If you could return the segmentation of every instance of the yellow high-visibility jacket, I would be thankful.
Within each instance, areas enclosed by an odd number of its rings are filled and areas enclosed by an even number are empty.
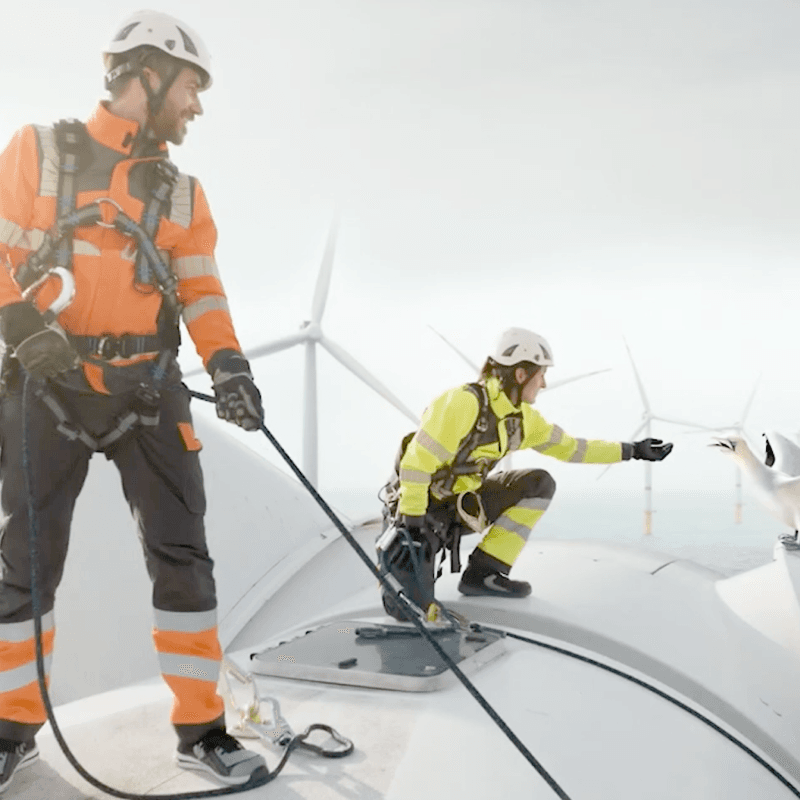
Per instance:
[[[455,476],[447,474],[447,467],[452,465],[462,443],[479,421],[480,403],[474,393],[464,386],[453,388],[434,400],[423,415],[420,427],[409,443],[400,462],[399,477],[400,481],[398,513],[410,516],[423,516],[427,510],[429,494],[438,499],[478,490],[488,469],[511,450],[532,449],[565,462],[608,464],[630,459],[633,447],[627,443],[574,438],[558,426],[548,422],[531,405],[523,402],[516,408],[500,387],[499,378],[489,378],[485,383],[491,409],[497,419],[496,430],[486,431],[484,442],[469,453],[468,464],[475,463],[475,472]]]

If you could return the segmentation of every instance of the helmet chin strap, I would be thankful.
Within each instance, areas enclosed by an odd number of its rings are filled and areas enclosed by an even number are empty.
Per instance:
[[[143,146],[148,136],[148,132],[153,131],[153,121],[163,107],[167,93],[175,81],[181,69],[178,64],[170,65],[167,75],[162,78],[161,85],[157,91],[152,88],[146,75],[142,64],[137,64],[133,71],[145,91],[147,98],[147,112],[145,124],[141,126],[132,144],[131,154],[138,148]]]
[[[514,390],[516,397],[514,398],[510,398],[515,406],[519,406],[522,401],[523,392],[528,384],[535,378],[538,371],[534,370],[529,373],[526,371],[527,378],[521,383],[515,383]]]

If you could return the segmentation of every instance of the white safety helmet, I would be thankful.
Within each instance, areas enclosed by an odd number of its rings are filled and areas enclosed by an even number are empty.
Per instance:
[[[111,55],[124,53],[142,46],[151,46],[199,68],[203,82],[202,89],[208,89],[212,83],[210,55],[204,43],[194,31],[178,19],[164,13],[148,10],[141,10],[123,22],[103,54],[106,69],[109,70],[109,59]],[[122,64],[106,74],[106,86],[121,75],[134,70],[134,65]]]
[[[541,336],[531,331],[520,328],[510,328],[501,334],[492,358],[496,363],[506,366],[512,366],[521,362],[527,361],[540,366],[553,366],[552,350],[546,340]]]

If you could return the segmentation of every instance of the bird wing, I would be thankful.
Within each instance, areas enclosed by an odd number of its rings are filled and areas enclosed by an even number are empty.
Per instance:
[[[768,459],[771,451],[774,461],[770,466],[777,471],[786,475],[794,477],[800,477],[800,447],[796,444],[776,431],[770,430],[763,434],[766,439]]]

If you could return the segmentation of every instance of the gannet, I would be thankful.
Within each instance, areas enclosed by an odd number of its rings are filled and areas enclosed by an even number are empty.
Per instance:
[[[749,480],[755,496],[771,514],[796,532],[800,529],[800,476],[782,470],[800,470],[800,450],[784,437],[777,438],[775,434],[765,435],[767,447],[766,464],[755,454],[745,439],[739,436],[718,439],[710,445],[729,455],[740,467]],[[777,469],[779,464],[783,469]]]

